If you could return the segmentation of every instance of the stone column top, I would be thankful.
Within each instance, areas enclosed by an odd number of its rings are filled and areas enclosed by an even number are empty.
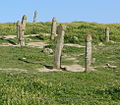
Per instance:
[[[54,22],[56,22],[57,20],[54,16],[52,20]]]
[[[85,40],[85,41],[89,42],[87,41],[92,41],[92,37],[91,34],[87,34]]]
[[[110,30],[110,28],[108,27],[106,27],[106,30]]]
[[[25,15],[23,15],[22,20],[22,24],[23,22],[23,21],[27,21],[27,16]]]
[[[62,24],[61,24],[57,27],[64,31],[66,30],[66,26]]]

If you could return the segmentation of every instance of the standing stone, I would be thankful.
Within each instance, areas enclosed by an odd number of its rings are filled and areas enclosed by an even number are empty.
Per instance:
[[[64,44],[64,36],[66,27],[60,24],[57,29],[58,32],[57,41],[55,52],[54,59],[54,68],[59,69],[60,69],[61,65],[61,57],[62,51]]]
[[[57,25],[57,19],[54,17],[52,20],[51,33],[51,38],[50,36],[51,40],[55,40],[54,39],[56,35]]]
[[[105,41],[108,42],[109,42],[109,32],[110,30],[108,26],[105,30]]]
[[[36,23],[38,15],[37,9],[34,13],[33,22],[34,23]]]
[[[86,45],[85,50],[85,70],[86,72],[90,70],[90,68],[92,61],[92,38],[90,34],[88,34],[85,39],[85,47]]]
[[[19,38],[20,34],[20,28],[21,22],[19,21],[18,20],[16,24],[17,34],[17,38]]]
[[[27,21],[27,16],[25,14],[22,19],[22,22],[21,23],[24,30],[25,30],[25,28]]]
[[[26,24],[27,20],[27,16],[24,15],[22,19],[22,21],[20,27],[20,32],[19,39],[19,43],[21,46],[25,46],[25,41],[24,36]]]

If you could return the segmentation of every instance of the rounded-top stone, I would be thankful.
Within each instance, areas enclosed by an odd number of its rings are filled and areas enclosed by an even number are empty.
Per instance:
[[[54,16],[52,20],[54,22],[56,22],[57,20]]]
[[[62,24],[61,24],[57,27],[61,30],[65,30],[64,31],[66,30],[66,26]]]
[[[92,41],[92,37],[91,34],[87,34],[85,40],[86,41]]]
[[[110,30],[110,28],[108,27],[106,27],[106,30]]]
[[[24,14],[22,20],[27,20],[27,16],[25,15]]]

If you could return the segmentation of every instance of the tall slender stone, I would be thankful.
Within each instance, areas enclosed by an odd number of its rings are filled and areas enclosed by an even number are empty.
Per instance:
[[[52,20],[51,33],[51,38],[50,36],[51,40],[55,40],[54,39],[56,35],[57,25],[57,19],[54,17]]]
[[[25,14],[22,18],[22,22],[21,23],[24,30],[25,30],[25,28],[27,21],[27,16]]]
[[[92,61],[92,38],[90,34],[88,34],[85,39],[85,47],[86,45],[85,50],[85,71],[89,71],[90,69],[90,68]]]
[[[20,27],[20,32],[19,39],[19,43],[21,46],[25,46],[25,41],[24,36],[26,24],[27,20],[27,16],[24,15],[22,19],[22,21]]]
[[[57,38],[57,42],[55,51],[54,60],[54,68],[59,69],[60,69],[61,65],[61,57],[62,51],[64,44],[64,36],[66,27],[65,26],[60,24],[57,28],[58,34]]]
[[[34,23],[36,23],[38,15],[37,9],[34,13],[33,22]]]
[[[16,26],[17,34],[17,38],[19,38],[20,34],[20,28],[21,22],[19,21],[17,21]]]
[[[110,31],[109,27],[106,27],[105,32],[105,41],[108,42],[109,42],[109,31]]]

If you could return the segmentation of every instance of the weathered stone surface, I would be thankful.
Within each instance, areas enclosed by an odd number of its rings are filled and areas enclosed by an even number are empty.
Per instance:
[[[105,41],[108,42],[110,41],[109,36],[110,31],[109,33],[110,30],[108,26],[105,30]]]
[[[26,24],[27,20],[27,16],[24,15],[22,19],[22,21],[19,28],[19,42],[20,46],[25,46],[25,41],[24,36]]]
[[[90,34],[88,34],[85,39],[85,46],[86,44],[85,52],[85,71],[89,71],[91,67],[92,59],[92,38]]]
[[[60,69],[61,65],[61,57],[62,51],[64,44],[64,36],[66,27],[64,25],[60,24],[57,28],[58,34],[57,38],[57,42],[55,51],[54,60],[54,68]]]
[[[19,21],[18,20],[16,24],[17,34],[17,38],[19,38],[20,34],[20,30],[21,22]]]
[[[36,23],[37,22],[38,12],[37,10],[34,12],[33,23]]]
[[[56,33],[57,29],[57,19],[54,17],[52,20],[51,33],[51,38],[50,36],[51,40],[54,40],[57,35]]]

